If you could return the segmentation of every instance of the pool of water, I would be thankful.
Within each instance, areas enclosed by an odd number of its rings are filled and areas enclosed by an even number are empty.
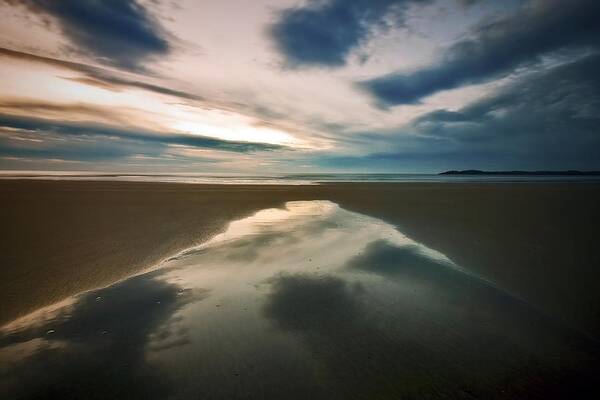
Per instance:
[[[247,218],[232,222],[227,230],[206,243],[173,256],[154,269],[106,287],[84,293],[9,324],[0,330],[0,393],[3,398],[117,398],[198,399],[267,398],[277,399],[352,398],[562,398],[594,391],[595,366],[598,359],[596,342],[570,329],[480,277],[471,274],[440,253],[410,239],[394,227],[382,221],[345,210],[328,201],[287,202],[285,209],[267,209]]]

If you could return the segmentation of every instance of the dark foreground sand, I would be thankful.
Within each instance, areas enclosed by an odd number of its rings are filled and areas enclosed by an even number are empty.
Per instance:
[[[469,184],[451,183],[333,184],[318,186],[233,186],[112,182],[37,181],[0,181],[0,324],[84,290],[106,285],[155,264],[170,254],[203,241],[224,229],[229,221],[246,216],[260,209],[282,206],[285,201],[319,199],[334,201],[347,209],[383,219],[396,225],[401,231],[452,258],[455,262],[594,336],[600,337],[600,256],[597,244],[600,233],[600,185],[567,183],[553,184]]]

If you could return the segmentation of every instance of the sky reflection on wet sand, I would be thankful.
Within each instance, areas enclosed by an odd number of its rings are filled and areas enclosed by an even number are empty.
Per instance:
[[[597,345],[486,282],[463,271],[443,255],[409,239],[388,223],[344,210],[329,201],[288,202],[285,209],[270,209],[231,223],[228,230],[202,245],[170,258],[157,269],[101,289],[83,293],[52,313],[5,326],[0,332],[0,393],[12,398],[224,398],[513,398],[562,398],[576,390],[580,394],[593,389],[593,366],[598,359]]]

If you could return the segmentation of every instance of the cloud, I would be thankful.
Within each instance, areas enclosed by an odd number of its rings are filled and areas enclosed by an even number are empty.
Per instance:
[[[139,155],[155,157],[164,156],[172,147],[184,147],[194,149],[205,149],[237,153],[252,153],[262,151],[271,151],[285,148],[278,145],[224,140],[198,135],[158,132],[129,128],[120,128],[109,125],[78,122],[56,121],[45,119],[20,117],[0,114],[0,156],[5,157],[59,159],[81,161],[95,161],[119,159]]]
[[[134,0],[118,0],[104,1],[82,0],[10,0],[14,5],[26,5],[29,10],[51,18],[58,26],[64,35],[82,52],[91,54],[102,62],[122,68],[132,70],[138,70],[143,69],[143,64],[150,59],[168,54],[170,47],[163,30],[155,18],[149,14],[146,8]]]
[[[48,57],[40,56],[13,50],[0,47],[0,56],[42,64],[48,65],[83,74],[86,77],[73,79],[85,84],[101,87],[106,89],[118,91],[122,88],[135,88],[188,100],[202,101],[202,97],[194,94],[144,82],[119,76],[115,73],[106,69],[96,67],[81,63],[72,62]]]
[[[480,26],[467,38],[459,41],[446,50],[437,63],[411,73],[395,73],[359,83],[359,86],[374,96],[382,106],[417,103],[423,98],[436,92],[484,82],[509,74],[519,68],[539,63],[542,57],[562,50],[587,50],[598,47],[600,40],[600,3],[594,0],[576,0],[568,4],[558,0],[532,1],[516,14]]]
[[[431,170],[480,168],[485,169],[600,169],[600,138],[596,129],[600,124],[600,78],[597,72],[600,68],[600,52],[569,63],[526,75],[495,93],[455,111],[440,109],[418,117],[412,123],[386,135],[380,135],[374,144],[381,150],[364,156],[333,156],[317,160],[319,164],[327,167],[384,169],[391,170]],[[366,139],[374,141],[373,136],[365,134]]]
[[[52,117],[56,116],[63,119],[70,118],[76,116],[80,118],[91,119],[108,122],[113,124],[128,125],[130,121],[131,117],[116,111],[112,107],[98,106],[80,102],[76,103],[58,103],[40,100],[17,98],[0,98],[0,114],[15,115],[35,115],[37,118]]]
[[[357,0],[353,1],[337,0],[321,1],[311,0],[304,7],[287,9],[281,12],[278,19],[270,29],[270,35],[290,66],[324,66],[335,67],[344,65],[348,56],[352,50],[361,45],[368,37],[373,28],[378,25],[385,25],[384,18],[395,10],[398,23],[400,22],[402,8],[411,3],[424,3],[430,0]]]

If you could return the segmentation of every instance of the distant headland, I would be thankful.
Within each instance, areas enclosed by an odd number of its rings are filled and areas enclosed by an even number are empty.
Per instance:
[[[472,170],[451,170],[439,173],[439,175],[514,175],[537,176],[600,176],[600,171],[586,171],[572,170],[550,171],[523,171],[519,170],[507,171],[494,171]]]

